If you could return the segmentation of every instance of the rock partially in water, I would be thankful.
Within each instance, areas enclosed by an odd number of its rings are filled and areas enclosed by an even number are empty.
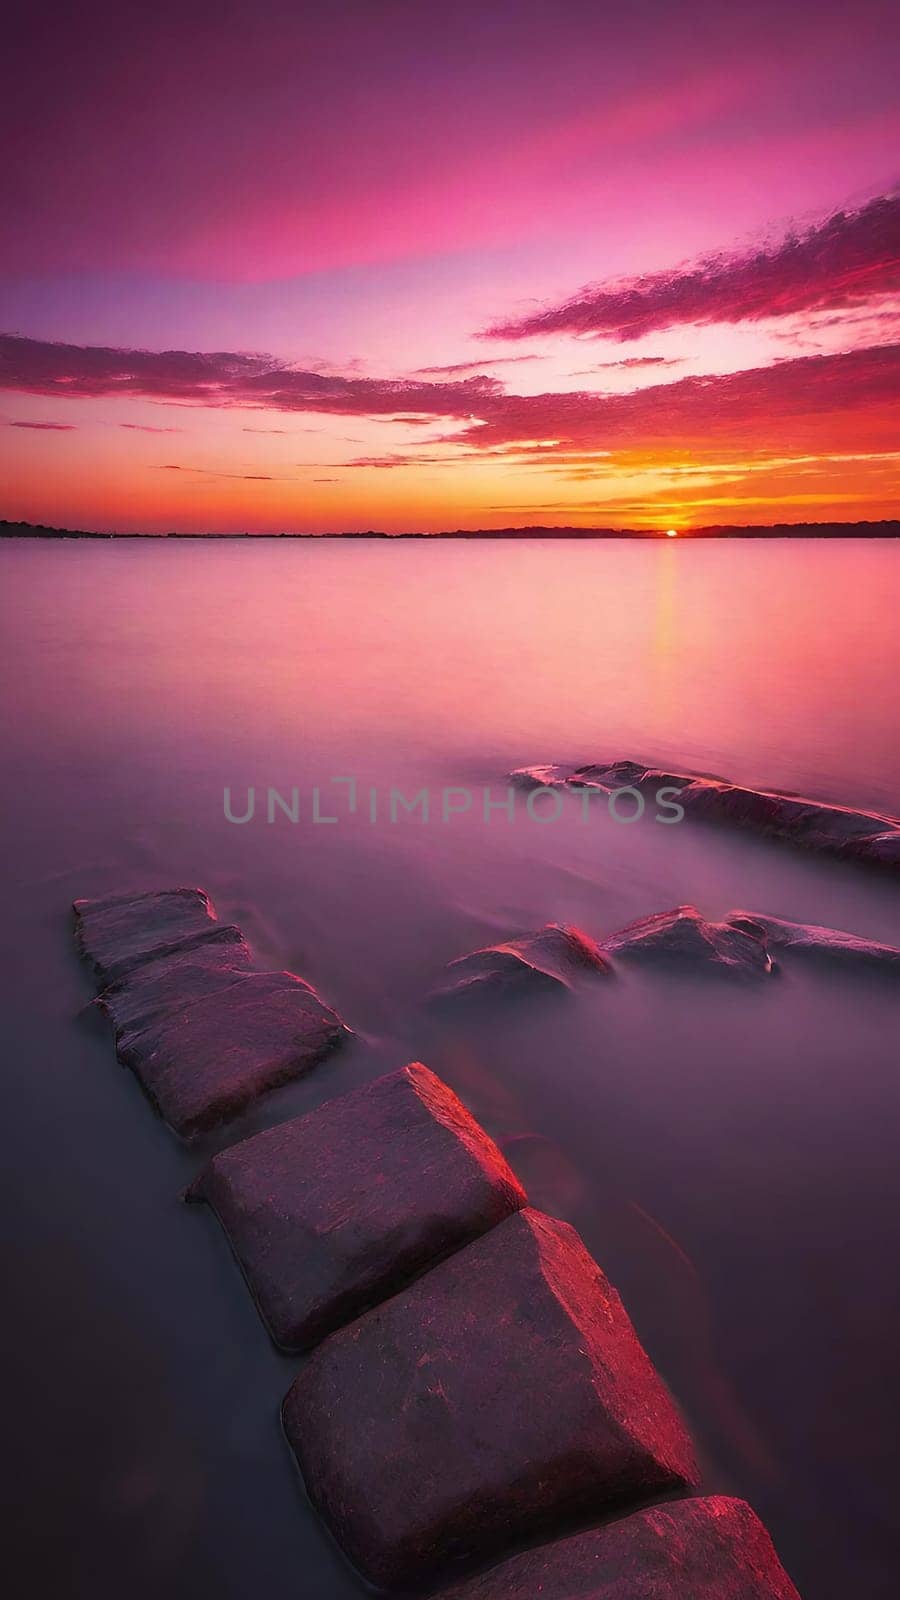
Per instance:
[[[763,931],[730,924],[709,922],[692,906],[685,905],[638,920],[604,940],[603,949],[616,960],[664,966],[669,965],[739,977],[764,977],[770,974],[773,966]]]
[[[305,980],[286,972],[252,972],[250,952],[238,928],[219,923],[207,895],[200,889],[179,888],[75,903],[77,944],[105,985],[97,1003],[115,1022],[118,1058],[133,1070],[162,1116],[174,1130],[187,1139],[241,1113],[262,1094],[305,1073],[343,1041],[348,1029]]]
[[[535,932],[474,951],[449,963],[444,980],[429,993],[429,1001],[436,1005],[463,1000],[494,999],[508,993],[518,996],[534,996],[565,992],[579,974],[603,974],[612,971],[600,945],[579,929],[559,924],[548,924]]]
[[[438,1600],[800,1600],[797,1591],[781,1565],[766,1529],[744,1501],[717,1496],[665,1504],[633,1514],[612,1524],[519,1555],[488,1572],[443,1592]]]
[[[577,767],[549,766],[526,767],[508,775],[511,782],[523,788],[563,787],[575,790],[595,789],[607,795],[621,788],[635,788],[649,796],[661,789],[677,790],[677,801],[688,815],[715,822],[724,822],[818,852],[884,866],[900,866],[900,820],[877,813],[859,811],[777,791],[757,791],[710,776],[671,772],[626,759]]]
[[[325,1005],[305,981],[287,972],[239,974],[227,987],[158,1012],[142,1031],[130,1030],[118,1043],[119,1059],[132,1068],[163,1118],[181,1137],[190,1138],[236,1116],[265,1093],[305,1074],[342,1043],[348,1031],[335,1012]]]
[[[556,1530],[567,1516],[601,1514],[608,1506],[698,1481],[691,1443],[616,1294],[571,1227],[526,1208],[429,1272],[403,1292],[321,1343],[302,1368],[283,1405],[284,1425],[311,1497],[354,1565],[368,1580],[386,1586],[418,1583],[459,1558],[491,1559],[525,1537]]]
[[[274,1340],[285,1349],[307,1348],[372,1305],[394,1293],[433,1262],[456,1251],[525,1205],[526,1195],[498,1149],[450,1089],[423,1065],[414,1063],[300,1117],[259,1134],[217,1155],[188,1191],[187,1199],[206,1200],[218,1215]]]
[[[791,958],[797,956],[825,963],[900,973],[900,948],[870,940],[832,928],[790,921],[754,912],[734,911],[725,919],[732,927],[763,938],[771,950],[787,950]]]
[[[95,900],[79,900],[74,903],[77,944],[82,954],[90,961],[97,976],[107,986],[145,961],[170,953],[181,946],[187,939],[207,936],[217,925],[217,919],[208,896],[198,888],[177,888],[134,895],[115,895]]]
[[[126,1048],[134,1042],[134,1037],[168,1011],[183,1008],[194,1000],[226,988],[252,969],[252,955],[239,929],[229,924],[215,924],[210,932],[190,938],[170,954],[149,960],[131,969],[101,993],[96,1003],[113,1020],[117,1042]]]

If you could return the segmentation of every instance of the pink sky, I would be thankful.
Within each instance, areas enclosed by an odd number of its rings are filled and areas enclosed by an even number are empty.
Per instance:
[[[136,531],[405,529],[543,523],[630,525],[896,516],[900,210],[896,201],[898,33],[894,6],[866,0],[855,6],[635,3],[616,11],[575,1],[439,9],[403,1],[311,6],[260,4],[53,7],[20,19],[3,62],[0,293],[0,515],[69,526]]]

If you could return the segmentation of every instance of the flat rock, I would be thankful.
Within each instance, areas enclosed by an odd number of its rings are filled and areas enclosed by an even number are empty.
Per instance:
[[[559,924],[548,924],[535,932],[474,951],[449,963],[443,980],[429,994],[429,1002],[437,1004],[464,999],[494,999],[508,993],[518,996],[561,993],[571,988],[573,978],[584,973],[602,974],[612,970],[599,945],[579,929]]]
[[[134,1041],[134,1037],[170,1010],[183,1007],[192,1001],[225,988],[252,969],[251,953],[239,929],[232,925],[216,923],[210,932],[189,939],[169,954],[151,959],[131,969],[102,992],[96,1003],[114,1022],[117,1041],[126,1047]]]
[[[798,1594],[780,1563],[765,1528],[744,1501],[718,1496],[670,1503],[639,1512],[620,1521],[516,1556],[489,1572],[442,1593],[440,1600],[799,1600]]]
[[[394,1293],[424,1269],[490,1229],[526,1203],[525,1194],[502,1155],[451,1090],[423,1065],[415,1062],[300,1117],[259,1134],[217,1155],[188,1191],[187,1198],[209,1202],[222,1224],[274,1340],[284,1349],[307,1348],[372,1305]]]
[[[143,962],[171,952],[191,938],[208,936],[218,922],[208,896],[198,888],[177,888],[134,895],[115,895],[96,900],[79,900],[74,903],[76,940],[81,953],[90,961],[97,976],[106,986]]]
[[[619,1298],[570,1226],[526,1208],[417,1280],[411,1287],[324,1341],[307,1360],[283,1403],[284,1427],[312,1499],[358,1571],[379,1586],[417,1583],[460,1558],[492,1559],[516,1542],[555,1528],[568,1516],[600,1513],[617,1503],[697,1482],[691,1443],[666,1390],[640,1345]]]
[[[116,1045],[120,1060],[133,1069],[150,1098],[169,1125],[183,1137],[191,1137],[237,1115],[263,1094],[306,1073],[341,1043],[348,1031],[336,1014],[324,1004],[305,981],[287,972],[239,974],[229,985],[155,1013],[144,1028],[125,1030]]]
[[[729,925],[764,938],[770,950],[788,950],[792,956],[805,957],[825,963],[900,972],[900,948],[870,940],[832,928],[790,921],[753,912],[737,911],[729,914],[726,920]]]
[[[773,966],[763,930],[734,924],[709,922],[693,906],[680,906],[671,910],[640,919],[604,940],[603,949],[616,960],[665,966],[670,965],[729,976],[765,977],[771,973]]]
[[[780,791],[753,790],[716,777],[669,771],[626,759],[577,767],[539,766],[521,768],[509,775],[510,782],[524,788],[565,787],[576,790],[595,788],[607,794],[625,786],[653,794],[661,787],[678,789],[678,800],[687,814],[706,820],[724,822],[819,852],[885,866],[900,866],[900,820],[886,815],[827,804]]]

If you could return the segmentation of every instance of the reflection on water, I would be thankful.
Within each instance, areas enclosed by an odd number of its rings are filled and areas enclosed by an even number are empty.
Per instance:
[[[201,882],[253,940],[260,962],[301,970],[349,1018],[361,1037],[349,1054],[273,1100],[255,1120],[287,1115],[414,1055],[444,1074],[507,1148],[538,1203],[574,1221],[623,1293],[647,1345],[691,1418],[715,1486],[746,1495],[763,1512],[799,1585],[823,1600],[892,1594],[888,1532],[900,1484],[882,1396],[896,1374],[900,1305],[885,1268],[898,1246],[896,1038],[900,1004],[886,984],[791,969],[758,988],[631,974],[548,1011],[438,1027],[416,1004],[445,961],[480,943],[560,919],[600,935],[637,916],[689,900],[714,917],[738,905],[899,941],[896,888],[883,878],[716,830],[564,819],[548,825],[464,815],[445,825],[343,816],[339,825],[229,824],[222,814],[223,785],[309,789],[341,774],[386,790],[501,783],[510,765],[631,755],[898,812],[900,758],[892,703],[899,665],[900,550],[889,544],[686,545],[657,546],[228,544],[10,545],[0,549],[6,767],[5,1109],[11,1140],[5,1179],[20,1211],[11,1271],[23,1530],[54,1520],[51,1578],[60,1591],[185,1596],[351,1597],[360,1591],[305,1509],[276,1427],[277,1406],[294,1366],[270,1349],[219,1235],[175,1200],[197,1163],[156,1124],[129,1075],[115,1069],[108,1035],[78,1014],[90,990],[71,953],[65,907],[73,895],[180,881]]]

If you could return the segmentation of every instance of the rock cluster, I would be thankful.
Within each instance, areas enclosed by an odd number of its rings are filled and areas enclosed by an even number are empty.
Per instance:
[[[626,788],[653,795],[662,789],[669,790],[688,817],[727,823],[813,851],[887,867],[900,868],[900,820],[883,815],[825,803],[781,792],[756,790],[727,782],[722,779],[664,770],[625,759],[576,767],[538,766],[519,769],[510,774],[510,782],[525,788],[563,787],[573,790],[597,790],[607,795]]]
[[[696,907],[684,905],[640,919],[596,942],[581,931],[554,924],[452,961],[428,997],[431,1003],[445,1004],[478,998],[491,1001],[566,993],[579,973],[614,975],[618,964],[679,973],[754,980],[770,977],[786,956],[788,966],[795,958],[896,976],[900,971],[900,948],[837,930],[744,911],[729,912],[722,921],[708,921]]]
[[[282,1405],[283,1426],[312,1502],[363,1579],[381,1586],[420,1589],[490,1561],[503,1563],[445,1593],[449,1600],[798,1600],[753,1512],[739,1501],[682,1499],[642,1510],[648,1500],[689,1493],[700,1485],[691,1439],[672,1399],[644,1351],[619,1297],[572,1228],[533,1209],[499,1150],[445,1083],[417,1062],[216,1154],[186,1192],[214,1208],[274,1340],[307,1355]],[[272,1086],[310,1068],[347,1030],[303,980],[289,973],[256,973],[240,930],[219,924],[205,894],[180,890],[75,904],[78,944],[104,985],[99,1002],[115,1023],[118,1050],[174,1129],[190,1135],[240,1110]],[[608,975],[611,959],[699,959],[726,970],[762,970],[766,946],[753,917],[710,925],[688,907],[625,929],[603,948],[577,931],[554,925],[462,961],[450,983],[489,990],[533,983],[518,967],[562,991],[575,973]],[[605,1524],[560,1540],[574,1519]],[[528,1541],[558,1540],[506,1560]]]

